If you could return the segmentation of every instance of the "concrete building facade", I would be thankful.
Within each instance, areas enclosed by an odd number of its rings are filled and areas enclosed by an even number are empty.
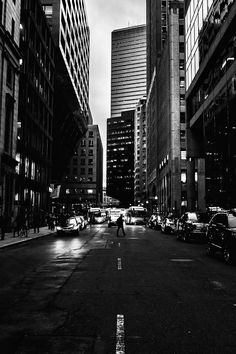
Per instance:
[[[141,99],[137,105],[135,110],[134,125],[134,204],[146,204],[146,193],[147,195],[146,182],[147,177],[146,168],[146,155],[147,153],[146,146],[146,99],[145,97]]]
[[[15,169],[17,165],[16,155],[17,143],[17,128],[18,106],[19,84],[19,67],[21,55],[19,50],[20,38],[20,13],[21,5],[19,1],[6,1],[0,1],[0,215],[6,215],[9,226],[15,213]]]
[[[17,157],[18,165],[16,169],[16,184],[15,203],[19,212],[27,213],[29,220],[35,211],[43,210],[47,210],[49,198],[49,187],[51,175],[52,161],[52,138],[53,116],[53,98],[54,90],[53,86],[54,78],[54,45],[49,27],[44,13],[39,0],[33,2],[29,0],[22,1],[21,14],[20,48],[22,55],[20,74],[19,110],[17,126]]]
[[[102,194],[103,170],[103,148],[98,125],[88,125],[88,129],[79,146],[75,151],[72,159],[66,170],[66,174],[62,188],[62,196],[58,200],[65,209],[72,210],[83,211],[88,208],[101,205],[103,196]]]
[[[151,201],[157,199],[157,124],[157,101],[158,97],[157,86],[157,72],[163,48],[167,37],[168,19],[168,6],[169,0],[148,0],[146,3],[146,12],[147,50],[147,105],[146,109],[147,123],[147,179],[148,199]]]
[[[232,1],[213,0],[195,2],[189,0],[185,2],[186,12],[186,66],[187,90],[186,95],[188,131],[187,140],[187,154],[192,162],[191,174],[193,179],[197,172],[197,194],[194,189],[190,201],[194,208],[195,204],[200,209],[210,206],[220,206],[226,208],[235,207],[236,193],[236,121],[235,117],[236,99],[236,47],[235,43],[236,33],[236,3]]]
[[[173,213],[177,216],[181,214],[187,207],[187,174],[186,143],[185,102],[185,79],[184,60],[185,56],[184,51],[184,1],[179,1],[169,1],[165,19],[167,24],[164,38],[162,38],[163,33],[162,29],[163,23],[159,20],[160,13],[156,13],[157,23],[160,27],[156,31],[156,39],[157,45],[155,49],[156,56],[156,66],[149,64],[148,70],[153,69],[153,74],[148,76],[151,78],[147,99],[147,179],[148,197],[151,210],[154,204],[161,214]],[[148,48],[152,54],[150,40],[153,40],[152,35],[148,40]],[[151,8],[149,8],[149,13],[152,13]],[[155,10],[158,11],[155,3]],[[153,21],[153,14],[150,21]]]

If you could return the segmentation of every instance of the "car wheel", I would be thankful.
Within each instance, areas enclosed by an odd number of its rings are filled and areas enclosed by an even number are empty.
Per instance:
[[[183,241],[185,242],[189,242],[189,238],[187,234],[185,232],[183,235]]]
[[[223,250],[223,258],[225,263],[229,264],[233,263],[233,259],[234,261],[233,257],[232,252],[229,246],[226,245]]]
[[[176,235],[177,240],[181,240],[181,235],[179,230],[177,230]]]

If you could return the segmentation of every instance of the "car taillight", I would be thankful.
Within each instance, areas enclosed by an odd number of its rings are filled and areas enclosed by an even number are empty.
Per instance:
[[[231,235],[235,237],[236,237],[236,232],[232,232]]]

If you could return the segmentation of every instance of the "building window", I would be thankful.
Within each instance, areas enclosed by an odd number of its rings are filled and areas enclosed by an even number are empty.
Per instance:
[[[179,25],[179,35],[184,35],[184,25]]]
[[[12,89],[13,87],[14,75],[13,68],[10,62],[8,60],[7,65],[7,73],[6,82],[8,87]]]
[[[81,168],[80,173],[82,174],[80,175],[85,175],[85,168]]]
[[[51,19],[53,14],[53,6],[51,5],[44,5],[42,6],[44,11],[47,18],[47,19]]]
[[[186,151],[184,148],[182,151],[181,149],[181,160],[186,160],[187,156]]]
[[[11,96],[7,94],[6,97],[6,106],[5,125],[5,129],[4,144],[4,148],[7,153],[11,154],[12,150],[12,146],[13,130],[13,116],[14,106],[14,102]]]
[[[185,184],[187,181],[187,175],[186,171],[182,170],[181,173],[181,183]]]
[[[185,112],[180,112],[180,123],[185,123]]]
[[[93,168],[89,168],[88,170],[88,174],[93,174]]]
[[[3,2],[4,1],[0,0],[0,23],[2,23],[2,14],[3,6]]]
[[[81,165],[85,165],[85,159],[83,159],[85,158],[81,159]]]
[[[184,44],[184,42],[180,42],[179,45],[179,51],[180,53],[184,53],[185,49]]]
[[[15,30],[15,22],[13,18],[12,17],[11,30],[11,35],[13,38],[14,40]]]
[[[89,131],[89,138],[92,138],[93,136],[93,131]]]
[[[89,146],[92,147],[93,147],[93,140],[89,140]]]

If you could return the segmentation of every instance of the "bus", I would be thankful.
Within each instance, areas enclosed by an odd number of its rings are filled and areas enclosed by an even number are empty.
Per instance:
[[[147,209],[143,207],[139,206],[130,206],[126,212],[125,221],[126,225],[145,225],[147,222],[148,215],[147,213]]]

